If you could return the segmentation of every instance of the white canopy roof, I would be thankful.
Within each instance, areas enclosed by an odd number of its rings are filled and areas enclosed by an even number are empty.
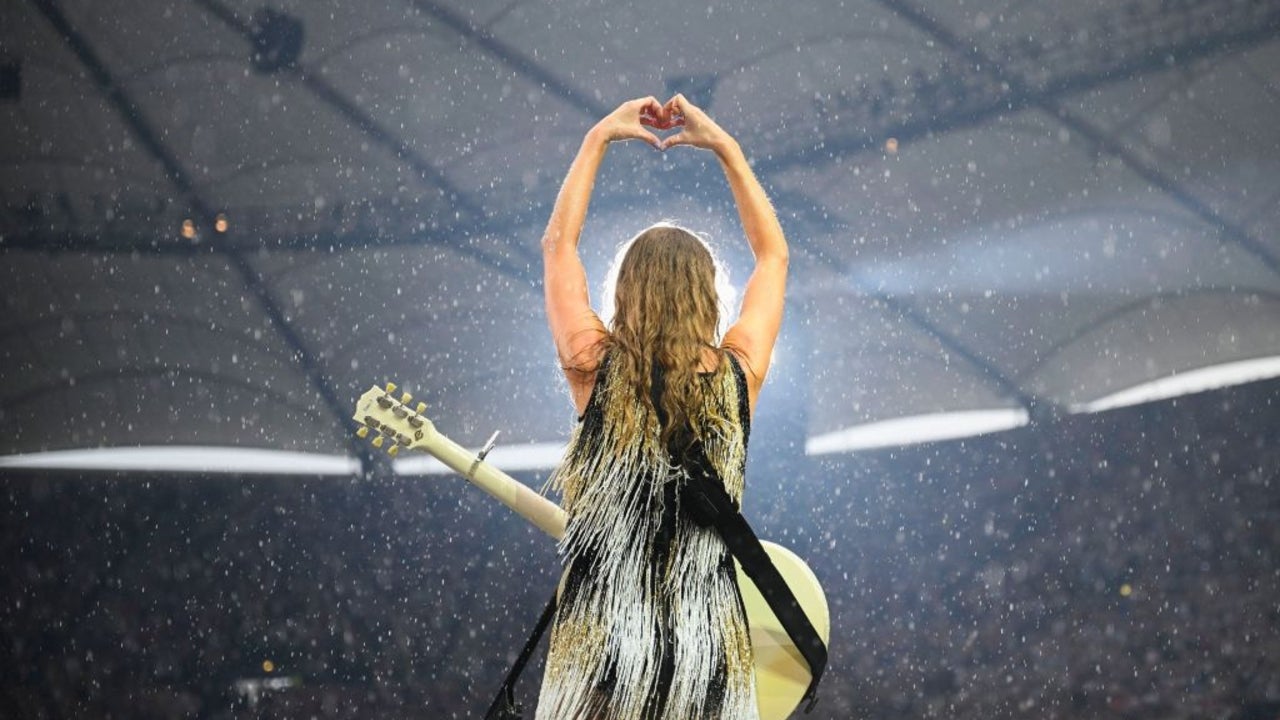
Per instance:
[[[573,418],[542,319],[538,238],[581,133],[617,103],[634,96],[684,91],[739,137],[773,196],[793,248],[791,296],[771,392],[809,439],[908,416],[971,412],[1075,409],[1133,386],[1210,366],[1280,356],[1280,5],[1258,1],[914,4],[896,0],[750,4],[503,2],[255,3],[203,0],[158,8],[155,3],[30,0],[0,7],[0,289],[1,454],[102,446],[213,445],[352,455],[351,402],[368,385],[393,378],[428,402],[435,422],[461,442],[477,445],[499,427],[510,444],[562,442]],[[662,156],[638,144],[611,149],[582,244],[593,279],[600,280],[618,242],[666,217],[708,234],[738,281],[750,266],[728,193],[710,157],[682,147]]]

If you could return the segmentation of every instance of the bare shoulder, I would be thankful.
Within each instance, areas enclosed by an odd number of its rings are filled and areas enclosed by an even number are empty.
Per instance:
[[[732,353],[742,366],[749,382],[754,382],[758,385],[762,385],[769,368],[773,349],[773,338],[762,339],[752,334],[750,326],[740,323],[730,328],[725,335],[721,347],[726,351]]]

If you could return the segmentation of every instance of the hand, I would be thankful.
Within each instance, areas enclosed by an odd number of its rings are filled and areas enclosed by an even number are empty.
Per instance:
[[[634,139],[644,140],[658,149],[662,149],[662,141],[645,127],[664,129],[675,126],[668,124],[669,119],[664,108],[653,96],[626,101],[609,115],[599,121],[592,131],[599,134],[605,142],[610,142]]]
[[[663,114],[657,117],[665,117],[669,123],[666,127],[684,126],[682,131],[663,139],[659,148],[663,150],[680,145],[689,145],[694,147],[716,151],[732,140],[731,136],[721,128],[700,108],[689,101],[681,94],[677,94],[669,100],[663,108]]]

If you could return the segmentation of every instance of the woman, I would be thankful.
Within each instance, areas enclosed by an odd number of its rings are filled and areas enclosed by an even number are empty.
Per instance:
[[[680,510],[679,484],[689,479],[679,466],[679,445],[696,436],[733,499],[741,499],[750,416],[766,374],[782,317],[788,257],[785,239],[772,207],[735,140],[692,103],[679,94],[663,105],[651,97],[626,102],[588,132],[566,177],[543,238],[546,306],[549,324],[580,420],[552,486],[563,493],[569,523],[559,549],[568,569],[555,618],[537,716],[539,720],[743,719],[757,717],[751,646],[731,558],[713,527],[700,527]],[[717,343],[719,312],[713,257],[701,239],[669,224],[651,227],[632,240],[618,267],[614,316],[607,328],[590,306],[585,270],[576,250],[597,171],[610,143],[640,138],[661,150],[683,145],[713,152],[724,170],[755,260],[738,318]],[[679,131],[661,140],[650,129]]]

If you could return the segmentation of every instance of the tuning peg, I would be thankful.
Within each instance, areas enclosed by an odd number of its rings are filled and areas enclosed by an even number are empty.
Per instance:
[[[400,445],[392,445],[387,451],[389,456],[394,457],[398,455],[400,449]]]
[[[356,434],[359,438],[363,439],[367,437],[369,433],[369,428],[366,426],[362,426],[357,429]]]
[[[384,445],[385,437],[381,435],[379,435],[372,441],[372,445],[376,448],[380,448]]]
[[[425,402],[421,401],[417,403],[415,410],[416,413],[420,414],[424,412],[427,406]]]
[[[401,397],[400,402],[405,405],[412,401],[412,396],[409,392],[404,392]]]
[[[387,382],[385,387],[386,387],[386,394],[392,394],[396,391],[397,387],[395,383],[391,382]]]

